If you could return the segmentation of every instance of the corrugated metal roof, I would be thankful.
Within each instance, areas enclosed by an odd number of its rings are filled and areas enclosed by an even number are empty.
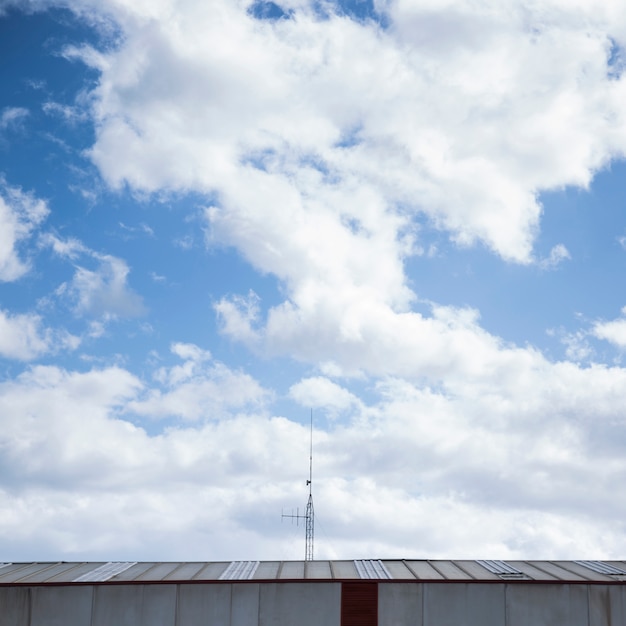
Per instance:
[[[258,561],[233,561],[220,576],[220,580],[247,580],[253,578],[254,575],[259,563]]]
[[[74,582],[104,582],[132,567],[136,562],[109,562],[83,574],[72,581]]]
[[[527,578],[527,575],[505,561],[497,560],[480,560],[475,561],[503,580],[523,579]]]
[[[575,563],[583,566],[595,572],[608,575],[615,576],[613,575],[622,576],[626,575],[626,570],[620,567],[616,567],[616,566],[609,563],[598,561],[580,560],[582,561],[575,561]]]
[[[376,560],[370,559],[368,560],[355,560],[354,563],[361,579],[391,579],[392,577],[381,560]]]
[[[529,581],[550,582],[622,582],[626,583],[626,561],[532,561],[462,560],[410,560],[362,559],[351,561],[344,560],[290,561],[177,562],[72,562],[0,563],[0,585],[34,585],[88,583],[108,584],[113,583],[228,581],[315,580],[355,580],[359,579],[409,581],[471,581],[524,583]]]

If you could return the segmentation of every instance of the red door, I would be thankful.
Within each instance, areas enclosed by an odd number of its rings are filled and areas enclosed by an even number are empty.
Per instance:
[[[341,609],[341,626],[378,626],[378,583],[374,582],[342,582]]]

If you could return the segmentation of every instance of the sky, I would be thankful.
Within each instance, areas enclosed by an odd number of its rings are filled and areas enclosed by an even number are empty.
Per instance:
[[[287,560],[304,558],[304,528],[280,517],[306,507],[311,412],[316,558],[623,559],[626,551],[626,503],[620,491],[626,480],[626,5],[620,0],[210,0],[0,0],[0,560]]]

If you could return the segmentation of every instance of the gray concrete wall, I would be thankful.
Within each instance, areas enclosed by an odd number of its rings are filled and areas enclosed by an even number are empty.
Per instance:
[[[341,582],[234,582],[218,584],[144,584],[60,586],[0,587],[0,626],[340,626]],[[490,583],[420,583],[380,582],[379,587],[379,626],[626,626],[626,585]]]

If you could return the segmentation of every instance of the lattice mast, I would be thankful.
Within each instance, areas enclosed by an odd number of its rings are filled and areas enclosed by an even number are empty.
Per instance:
[[[309,561],[314,559],[314,510],[312,492],[312,447],[313,425],[313,415],[311,409],[310,424],[310,459],[309,478],[307,481],[307,485],[309,488],[309,493],[305,517],[306,530],[305,543],[305,560]]]
[[[313,426],[313,413],[311,409],[310,426],[310,445],[309,468],[309,477],[305,484],[309,487],[309,494],[305,512],[305,515],[300,515],[298,508],[295,514],[282,514],[282,519],[287,518],[293,520],[298,524],[300,520],[304,520],[305,524],[305,561],[310,561],[314,560],[314,511],[312,491],[312,448]]]

